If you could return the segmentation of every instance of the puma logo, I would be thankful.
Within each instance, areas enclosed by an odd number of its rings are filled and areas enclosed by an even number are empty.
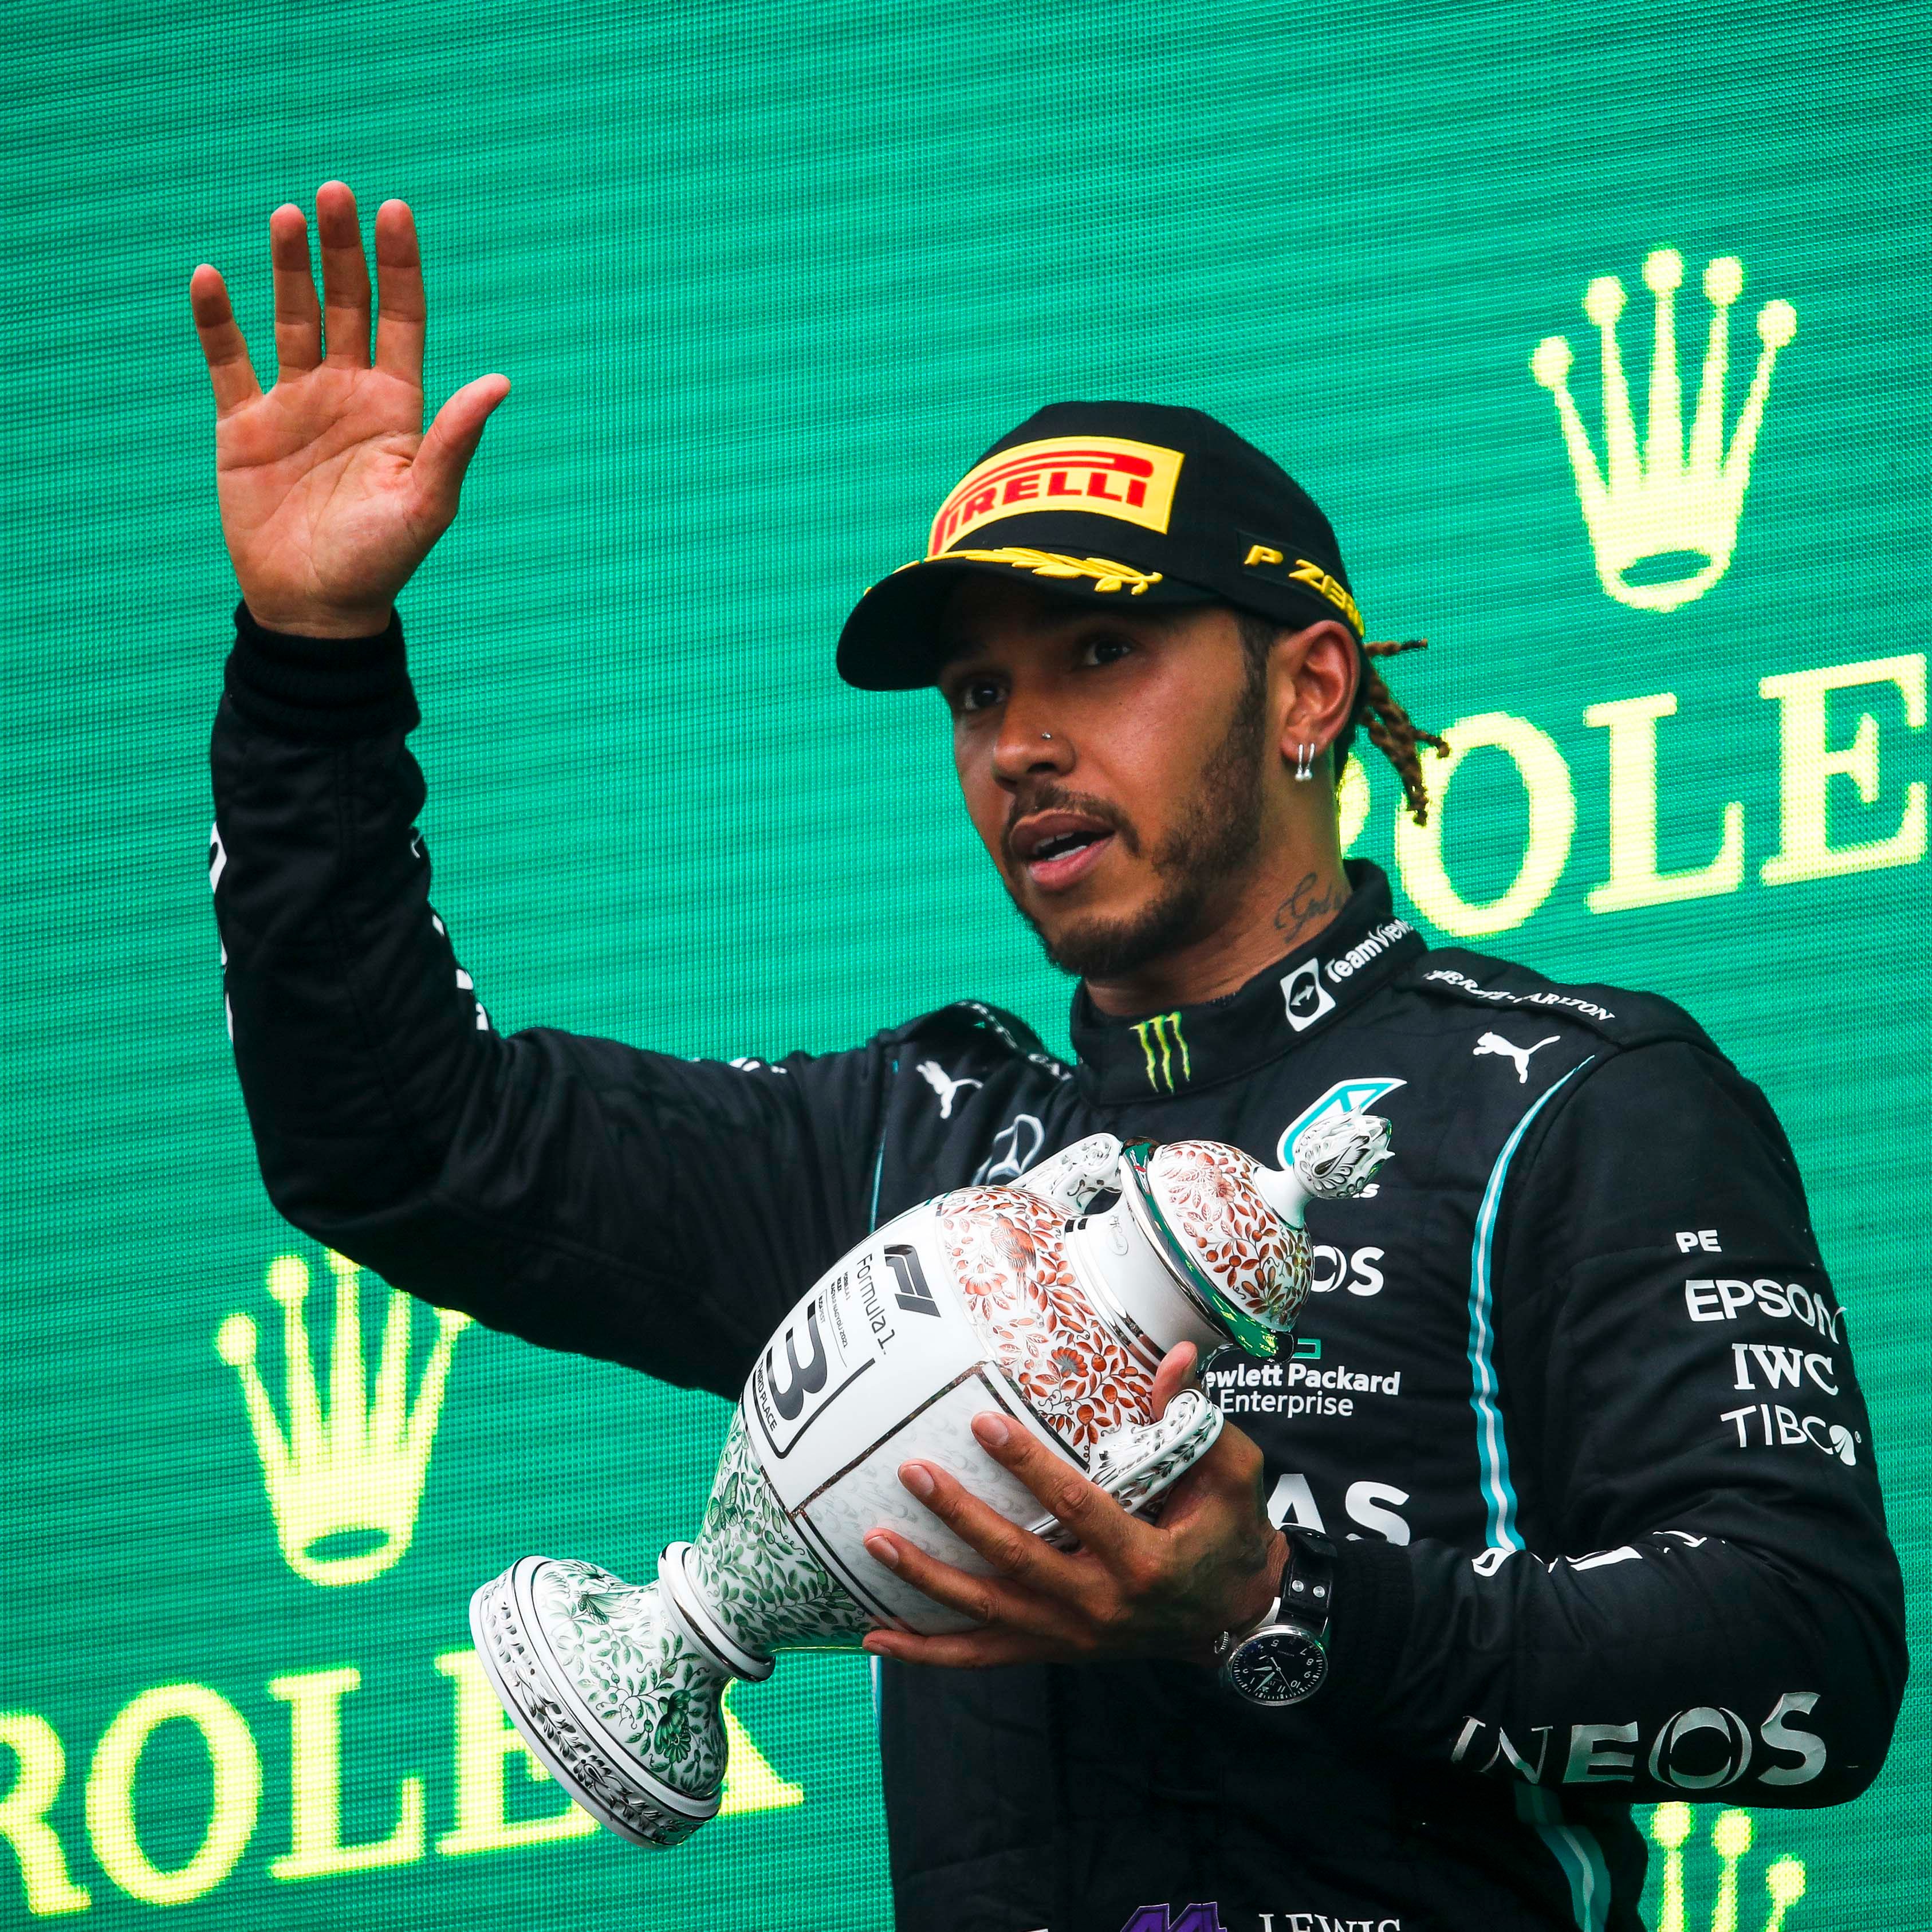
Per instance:
[[[1530,1056],[1543,1047],[1558,1042],[1561,1036],[1550,1036],[1528,1047],[1518,1047],[1493,1032],[1484,1032],[1472,1050],[1472,1056],[1498,1055],[1509,1058],[1516,1065],[1519,1084],[1526,1084]]]
[[[973,1078],[952,1080],[938,1062],[930,1060],[916,1064],[916,1069],[940,1098],[940,1117],[942,1120],[950,1120],[955,1097],[965,1088],[981,1087],[982,1082]]]

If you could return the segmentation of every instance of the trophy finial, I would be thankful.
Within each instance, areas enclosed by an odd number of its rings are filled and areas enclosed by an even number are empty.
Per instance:
[[[1387,1120],[1365,1112],[1344,1112],[1324,1117],[1307,1125],[1296,1138],[1289,1166],[1280,1170],[1258,1166],[1253,1177],[1255,1185],[1277,1216],[1292,1228],[1303,1226],[1303,1209],[1309,1199],[1342,1200],[1364,1193],[1392,1152],[1392,1134]]]

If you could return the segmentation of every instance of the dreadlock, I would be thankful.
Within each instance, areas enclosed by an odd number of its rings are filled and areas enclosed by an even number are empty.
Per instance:
[[[1418,728],[1389,688],[1375,661],[1426,646],[1424,639],[1364,642],[1364,673],[1348,720],[1333,743],[1334,780],[1339,787],[1358,724],[1391,764],[1400,780],[1411,815],[1418,826],[1426,824],[1428,796],[1418,746],[1430,746],[1439,756],[1447,756],[1450,748],[1442,736]],[[1284,627],[1275,620],[1238,609],[1234,613],[1247,660],[1251,688],[1258,692],[1264,680],[1269,650]]]

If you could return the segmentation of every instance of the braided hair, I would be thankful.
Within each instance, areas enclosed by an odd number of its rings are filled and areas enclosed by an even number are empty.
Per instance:
[[[1363,642],[1363,672],[1349,718],[1333,743],[1333,768],[1338,787],[1358,725],[1389,761],[1401,782],[1409,812],[1418,826],[1427,822],[1428,794],[1418,747],[1426,745],[1444,757],[1450,748],[1444,737],[1416,726],[1378,669],[1376,660],[1426,647],[1426,639]],[[1284,628],[1279,620],[1237,609],[1234,614],[1248,661],[1251,688],[1264,682],[1268,651]]]

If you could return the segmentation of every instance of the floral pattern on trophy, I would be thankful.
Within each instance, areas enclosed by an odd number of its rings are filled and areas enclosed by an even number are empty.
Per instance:
[[[729,1431],[698,1540],[665,1550],[654,1583],[629,1585],[594,1563],[526,1556],[475,1594],[471,1624],[480,1654],[508,1708],[559,1781],[613,1830],[640,1844],[674,1845],[718,1809],[727,1753],[721,1694],[733,1674],[757,1681],[784,1648],[854,1647],[873,1619],[805,1542],[805,1524],[835,1564],[854,1562],[868,1527],[916,1507],[896,1480],[904,1456],[918,1453],[970,1472],[982,1460],[969,1426],[996,1364],[1032,1412],[1125,1507],[1148,1510],[1216,1438],[1221,1415],[1197,1390],[1182,1391],[1158,1423],[1150,1421],[1153,1372],[1109,1324],[1125,1280],[1097,1250],[1070,1249],[1069,1227],[1116,1176],[1161,1222],[1159,1244],[1110,1249],[1171,1282],[1184,1266],[1192,1278],[1192,1305],[1210,1325],[1250,1318],[1276,1332],[1288,1328],[1306,1290],[1310,1256],[1301,1204],[1359,1193],[1390,1151],[1386,1122],[1353,1114],[1307,1124],[1280,1173],[1233,1148],[1202,1142],[1124,1150],[1112,1136],[1090,1136],[1007,1186],[968,1186],[922,1204],[868,1240],[878,1258],[941,1257],[957,1299],[895,1290],[896,1306],[926,1316],[893,1358],[850,1356],[891,1326],[827,1330],[846,1352],[839,1381],[828,1384],[827,1340],[814,1336],[806,1350],[818,1379],[802,1387],[794,1336],[786,1344],[794,1376],[776,1411],[788,1423],[801,1414],[803,1393],[826,1389],[800,1459],[779,1469],[746,1425],[758,1370]],[[842,1263],[797,1305],[811,1334],[813,1309],[846,1295],[852,1323],[872,1321]],[[912,1628],[946,1628],[947,1612],[897,1600],[883,1581],[874,1610]],[[1017,1490],[992,1504],[1012,1522],[1062,1542],[1065,1534]],[[864,1369],[887,1367],[840,1405]]]
[[[962,1190],[942,1198],[938,1216],[954,1281],[970,1317],[1002,1368],[1018,1384],[1034,1412],[1076,1452],[1087,1456],[1100,1437],[1118,1429],[1148,1420],[1150,1411],[1152,1378],[1106,1328],[1079,1290],[1066,1254],[1060,1212],[1042,1200],[1011,1187]]]
[[[734,1415],[705,1512],[704,1525],[687,1560],[694,1581],[712,1609],[745,1648],[758,1656],[790,1648],[856,1648],[872,1620],[800,1540],[757,1464],[741,1411]]]
[[[675,1845],[698,1827],[702,1817],[683,1816],[658,1804],[611,1757],[607,1746],[587,1734],[575,1716],[545,1689],[545,1672],[532,1653],[530,1635],[521,1625],[509,1576],[505,1576],[478,1593],[477,1636],[500,1662],[498,1684],[506,1704],[562,1776],[567,1788],[581,1792],[634,1840],[664,1848]]]
[[[1223,1425],[1221,1411],[1197,1390],[1185,1390],[1171,1402],[1162,1418],[1107,1438],[1096,1450],[1088,1471],[1089,1479],[1108,1492],[1124,1509],[1158,1520],[1153,1504],[1214,1444]],[[1057,1520],[1047,1515],[1031,1523],[1030,1532],[1058,1549],[1071,1550],[1078,1547],[1076,1535]]]
[[[1161,1146],[1148,1162],[1148,1178],[1163,1213],[1196,1260],[1228,1298],[1274,1330],[1289,1328],[1306,1298],[1311,1274],[1312,1250],[1306,1229],[1280,1219],[1254,1184],[1259,1164],[1238,1148],[1217,1142],[1184,1140]]]
[[[693,1647],[678,1629],[655,1588],[640,1588],[588,1562],[566,1558],[548,1564],[535,1580],[534,1600],[544,1636],[590,1713],[651,1772],[674,1789],[697,1798],[716,1790],[724,1772],[723,1731],[716,1712],[723,1679],[714,1664]]]

